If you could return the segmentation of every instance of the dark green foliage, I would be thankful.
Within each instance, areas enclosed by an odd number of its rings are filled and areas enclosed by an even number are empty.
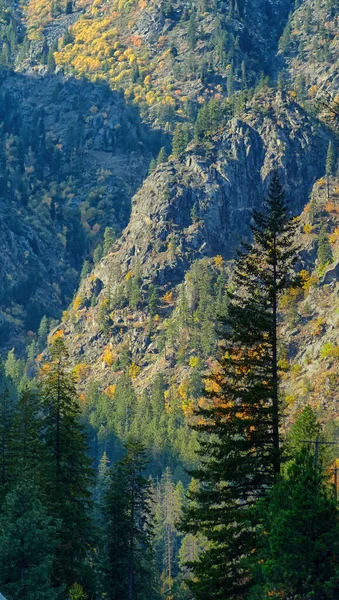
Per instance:
[[[145,451],[142,445],[135,441],[130,441],[125,446],[126,456],[113,467],[108,489],[105,496],[103,509],[105,520],[105,531],[103,557],[103,587],[105,592],[110,600],[144,600],[153,598],[154,579],[152,541],[152,529],[150,520],[151,510],[151,502],[150,483],[144,476],[147,461]]]
[[[42,351],[46,346],[47,342],[47,338],[50,330],[48,318],[45,315],[41,320],[38,332],[38,342],[39,350]]]
[[[158,166],[168,161],[168,157],[165,146],[160,149],[160,151],[157,158],[157,164]]]
[[[318,268],[322,269],[329,265],[333,262],[333,255],[332,250],[327,231],[326,225],[324,223],[321,228],[319,237],[318,246],[317,258],[318,262]]]
[[[326,176],[329,177],[334,175],[335,161],[335,154],[334,147],[332,141],[330,141],[328,148],[326,160]]]
[[[174,591],[175,581],[179,574],[178,553],[180,547],[181,535],[178,530],[182,515],[182,511],[185,500],[185,491],[182,483],[174,484],[171,471],[167,468],[157,488],[154,493],[157,504],[154,518],[155,540],[155,546],[159,570],[161,573],[162,586],[164,598],[171,597]]]
[[[298,416],[295,422],[289,431],[287,439],[286,452],[289,457],[292,458],[298,455],[306,448],[310,447],[311,442],[315,442],[316,439],[323,440],[322,428],[317,419],[316,415],[310,406],[306,406]]]
[[[151,317],[153,317],[157,314],[159,306],[159,299],[156,286],[153,284],[149,287],[148,294],[148,310]]]
[[[237,293],[231,291],[227,317],[221,319],[222,353],[218,371],[211,376],[213,391],[209,393],[210,406],[196,411],[201,423],[195,427],[201,434],[199,454],[202,465],[193,473],[201,483],[187,512],[185,529],[190,533],[201,532],[211,542],[210,546],[193,565],[195,578],[191,583],[196,599],[203,600],[215,598],[242,598],[252,583],[245,561],[256,544],[256,517],[254,509],[257,500],[271,488],[279,473],[280,466],[278,386],[277,365],[277,303],[279,294],[290,285],[295,254],[292,245],[295,227],[287,215],[287,207],[278,177],[274,174],[264,206],[265,213],[254,212],[254,243],[239,255],[235,265],[233,286]]]
[[[54,48],[50,48],[48,52],[47,65],[47,67],[48,73],[53,74],[55,70],[56,65],[54,57]]]
[[[25,478],[29,478],[37,483],[40,481],[40,476],[41,464],[43,461],[43,450],[41,424],[41,400],[38,391],[26,384],[21,391],[15,407],[13,426],[14,430],[14,439],[13,443],[14,463],[13,472],[16,481],[20,482]]]
[[[228,70],[227,85],[227,93],[228,97],[231,97],[233,95],[234,89],[234,83],[233,79],[234,75],[233,71],[233,67],[231,64],[229,71]]]
[[[11,600],[56,600],[61,597],[59,590],[54,587],[52,575],[58,537],[57,536],[60,524],[52,519],[41,502],[35,484],[28,479],[24,479],[8,493],[0,515],[0,587],[3,593]]]
[[[197,42],[197,29],[196,14],[194,10],[193,9],[188,25],[187,36],[188,46],[190,50],[194,50],[195,47]]]
[[[14,388],[10,378],[6,377],[5,370],[2,362],[0,362],[0,505],[3,500],[6,493],[13,479],[15,458],[14,453],[14,443],[15,439],[14,420],[15,400],[16,396]]]
[[[279,49],[283,52],[288,52],[291,41],[291,25],[289,20],[286,25],[282,35],[280,39],[279,45]]]
[[[63,340],[58,337],[50,348],[51,360],[42,370],[40,380],[43,413],[44,451],[42,470],[42,480],[47,505],[49,513],[62,524],[57,551],[57,557],[54,575],[57,581],[70,586],[81,579],[90,546],[91,532],[91,524],[89,515],[90,499],[90,487],[92,483],[92,474],[87,453],[88,449],[84,432],[80,422],[80,410],[73,377],[69,372],[68,355]]]
[[[180,158],[186,150],[187,146],[191,139],[191,129],[189,125],[177,124],[176,128],[173,135],[172,146],[172,152],[175,158]]]
[[[288,598],[327,600],[336,598],[339,592],[339,513],[333,498],[333,494],[326,484],[322,475],[315,470],[313,449],[305,449],[295,456],[293,464],[289,468],[286,478],[277,484],[268,497],[259,507],[261,515],[261,525],[266,534],[262,536],[262,545],[259,549],[261,583],[254,598],[279,598],[282,594]]]
[[[116,232],[114,228],[110,227],[106,227],[104,234],[103,253],[105,255],[106,255],[111,251],[116,240]]]
[[[199,111],[196,121],[194,130],[196,139],[201,140],[217,131],[221,127],[226,124],[227,120],[231,115],[232,110],[230,105],[225,104],[225,102],[215,99],[213,99],[203,105]]]

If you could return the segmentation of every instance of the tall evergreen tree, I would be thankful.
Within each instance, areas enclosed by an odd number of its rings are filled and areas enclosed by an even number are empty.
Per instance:
[[[295,456],[286,478],[280,481],[269,494],[266,500],[259,504],[262,517],[261,525],[266,534],[261,537],[262,545],[257,551],[256,561],[259,565],[260,581],[252,597],[259,600],[270,598],[288,598],[302,600],[331,600],[337,597],[339,592],[339,514],[330,489],[323,477],[315,468],[313,449],[305,448]]]
[[[326,266],[330,265],[333,261],[333,255],[331,246],[325,223],[321,228],[319,237],[318,246],[317,258],[318,262],[318,266],[320,270],[324,269]]]
[[[329,143],[326,160],[326,167],[327,189],[327,196],[329,200],[330,192],[330,177],[334,175],[335,160],[335,156],[334,147],[332,141],[329,142]]]
[[[14,463],[14,443],[15,439],[14,422],[15,398],[15,391],[11,379],[6,376],[4,365],[0,359],[0,504],[3,500],[13,479]]]
[[[293,242],[295,228],[293,220],[288,217],[287,206],[278,176],[274,173],[262,213],[254,210],[253,245],[246,245],[236,261],[227,317],[221,319],[222,353],[218,369],[210,378],[209,406],[198,410],[199,424],[194,427],[202,433],[199,453],[202,463],[194,474],[201,484],[187,513],[185,530],[192,533],[201,532],[212,543],[193,566],[195,576],[191,583],[198,600],[221,598],[237,599],[243,597],[251,582],[246,566],[246,559],[256,545],[256,519],[253,507],[273,484],[280,472],[279,417],[277,354],[278,299],[281,292],[295,281],[292,268],[295,261]]]
[[[57,538],[57,523],[50,517],[39,499],[37,489],[34,483],[26,479],[15,486],[8,494],[0,516],[0,590],[12,600],[58,600],[61,590],[54,587],[52,580],[53,562],[55,557]]]
[[[104,591],[110,600],[144,600],[152,598],[153,578],[152,532],[150,523],[151,501],[150,484],[144,476],[144,472],[147,462],[144,448],[139,442],[131,441],[126,444],[126,456],[113,467],[109,487],[107,491],[104,503],[105,529],[104,537],[103,580]]]
[[[13,423],[14,436],[13,447],[14,462],[13,475],[15,475],[15,480],[20,482],[24,478],[32,478],[36,484],[39,480],[40,465],[43,458],[43,452],[41,440],[41,400],[38,391],[26,384],[21,391],[17,402],[15,408]]]
[[[68,355],[64,341],[60,338],[56,338],[50,348],[50,361],[42,366],[40,377],[43,413],[44,453],[43,476],[44,492],[50,514],[61,522],[55,574],[56,581],[71,586],[77,581],[81,583],[81,575],[89,549],[91,524],[89,516],[90,490],[92,483],[92,473],[88,456],[86,438],[80,420],[80,409],[74,381],[69,369]]]

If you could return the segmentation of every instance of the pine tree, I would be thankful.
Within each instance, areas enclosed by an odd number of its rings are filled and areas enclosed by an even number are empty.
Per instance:
[[[120,439],[126,441],[130,433],[133,417],[133,409],[137,402],[136,396],[131,379],[128,374],[122,374],[117,381],[114,397],[114,405],[111,417],[112,424],[116,433],[117,433]]]
[[[15,475],[15,480],[20,482],[24,478],[29,478],[37,483],[39,480],[40,465],[43,459],[43,451],[41,441],[41,400],[37,390],[31,387],[26,384],[21,391],[15,407],[13,422],[14,437],[13,446],[13,454],[14,458],[13,475]]]
[[[326,160],[326,166],[327,188],[327,196],[329,200],[330,192],[330,177],[334,175],[335,160],[335,156],[334,147],[332,141],[329,142],[329,143]]]
[[[88,261],[86,260],[85,260],[82,267],[80,277],[80,281],[84,280],[89,274],[90,270],[90,266]]]
[[[11,490],[8,494],[0,516],[0,590],[12,600],[57,600],[60,596],[60,589],[55,588],[52,581],[53,563],[55,557],[58,528],[59,524],[50,517],[39,499],[37,489],[32,481],[24,479]]]
[[[333,262],[333,255],[329,237],[327,233],[326,225],[324,223],[321,228],[319,237],[318,246],[317,256],[318,264],[319,269],[322,270]]]
[[[222,319],[220,325],[223,341],[219,369],[211,375],[209,399],[209,406],[198,410],[199,424],[195,427],[201,434],[200,451],[201,465],[193,475],[200,481],[200,488],[187,512],[185,530],[189,533],[201,532],[212,544],[194,565],[194,577],[191,584],[197,600],[216,598],[241,598],[252,584],[246,568],[246,560],[256,543],[256,517],[253,509],[258,499],[270,489],[280,472],[280,451],[277,352],[277,308],[280,293],[295,282],[292,268],[296,259],[293,244],[295,225],[287,215],[287,206],[278,176],[274,173],[264,205],[264,212],[254,211],[253,244],[245,247],[236,261],[233,280],[233,292],[229,293],[230,299],[227,317]]]
[[[143,475],[147,462],[144,448],[139,442],[131,441],[126,444],[126,456],[113,467],[111,479],[104,503],[105,530],[104,534],[103,583],[104,590],[110,600],[144,600],[152,598],[153,578],[152,532],[150,522],[151,504],[150,483]]]
[[[157,314],[159,306],[159,299],[156,286],[153,284],[151,284],[148,291],[148,310],[151,318],[152,318]]]
[[[3,363],[0,360],[0,505],[3,500],[13,479],[14,463],[14,443],[15,439],[14,422],[14,415],[16,394],[11,380],[6,375]]]
[[[159,152],[157,159],[157,164],[158,166],[168,161],[168,156],[165,147],[162,147]]]
[[[279,42],[279,51],[280,49],[283,53],[287,51],[288,51],[291,41],[291,23],[289,19],[285,27],[282,35]]]
[[[116,239],[116,233],[113,227],[106,227],[104,234],[104,238],[103,251],[104,255],[106,255],[111,251]]]
[[[276,485],[263,502],[259,504],[262,520],[261,525],[266,534],[261,537],[262,545],[257,551],[256,561],[260,566],[258,579],[260,579],[254,598],[260,599],[269,597],[278,598],[282,597],[306,600],[313,598],[320,600],[331,600],[337,597],[339,592],[339,513],[328,485],[321,474],[315,469],[313,451],[306,448],[296,455],[286,477]]]
[[[233,95],[234,89],[234,79],[233,81],[234,76],[233,69],[233,65],[231,65],[229,71],[228,70],[227,83],[227,94],[229,98]]]
[[[54,51],[56,51],[52,48],[50,48],[48,52],[47,65],[47,67],[48,73],[53,74],[55,71],[56,65],[54,57]]]
[[[47,339],[49,332],[49,322],[47,317],[43,316],[42,320],[41,320],[38,332],[38,342],[39,350],[42,351],[45,347],[47,343]]]
[[[157,163],[156,159],[152,159],[149,166],[149,175],[153,173],[156,169],[157,167]]]
[[[188,23],[187,37],[189,50],[194,50],[197,42],[197,29],[196,16],[195,11],[193,11],[190,17],[189,24]]]
[[[191,133],[190,129],[188,125],[181,124],[177,124],[176,128],[173,135],[172,146],[172,152],[175,158],[180,158],[184,153],[189,142],[191,138]]]
[[[15,358],[15,350],[14,348],[8,353],[5,365],[5,373],[7,377],[12,381],[17,390],[19,386],[24,372],[24,360]]]
[[[55,575],[57,581],[64,583],[69,587],[77,581],[81,583],[81,573],[89,550],[91,521],[89,517],[90,489],[92,482],[92,473],[88,456],[86,438],[80,420],[80,410],[73,377],[69,371],[68,354],[63,340],[59,337],[54,340],[50,348],[50,361],[42,366],[40,374],[40,382],[43,412],[43,444],[44,462],[42,469],[44,492],[50,514],[61,522],[61,528],[57,556]]]

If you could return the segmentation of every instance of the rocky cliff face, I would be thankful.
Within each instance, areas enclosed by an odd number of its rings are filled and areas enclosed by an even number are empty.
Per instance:
[[[304,290],[295,297],[286,296],[282,300],[282,319],[281,336],[285,343],[282,353],[282,389],[286,399],[287,414],[292,418],[296,411],[306,404],[310,404],[324,422],[334,423],[338,417],[339,383],[338,373],[339,361],[338,327],[339,323],[339,195],[338,180],[331,178],[329,197],[325,180],[321,179],[316,183],[312,191],[310,203],[306,207],[301,216],[301,227],[299,238],[301,247],[299,268],[303,269],[304,279]],[[332,254],[331,264],[322,269],[319,264],[318,253],[320,231],[324,227],[327,232]]]
[[[104,359],[108,347],[115,355],[128,347],[132,362],[138,366],[136,378],[137,388],[148,384],[159,370],[180,381],[187,373],[176,365],[172,351],[158,343],[170,321],[175,319],[182,285],[188,286],[191,266],[200,261],[213,266],[217,254],[226,261],[232,258],[241,238],[249,234],[251,209],[260,205],[272,169],[278,169],[283,179],[293,212],[297,213],[307,202],[315,180],[323,173],[329,134],[317,120],[310,118],[294,102],[278,93],[259,98],[249,106],[240,119],[231,119],[213,138],[207,153],[202,146],[192,144],[182,162],[172,161],[158,168],[145,182],[134,198],[131,218],[128,226],[110,254],[98,264],[91,276],[82,283],[75,304],[70,309],[60,330],[66,337],[74,364],[86,364],[86,382],[94,379],[100,382],[101,390],[113,384],[120,373],[119,365],[115,368]],[[156,285],[161,299],[156,322],[151,322],[147,299],[151,285]],[[132,280],[140,287],[140,299],[136,306],[130,306],[127,289]]]
[[[42,316],[57,318],[62,307],[68,304],[78,283],[79,272],[84,259],[88,257],[103,236],[106,225],[114,228],[118,234],[129,218],[131,197],[146,175],[151,153],[145,129],[140,123],[137,112],[127,106],[122,96],[102,86],[73,80],[63,81],[55,77],[41,78],[20,76],[4,70],[1,74],[0,139],[1,220],[0,227],[1,263],[1,346],[6,348],[25,344],[27,331],[36,329]]]

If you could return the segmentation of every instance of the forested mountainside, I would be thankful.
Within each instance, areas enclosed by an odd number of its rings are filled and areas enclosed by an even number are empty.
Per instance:
[[[92,257],[106,230],[106,247],[128,222],[130,211],[130,197],[136,191],[147,171],[152,155],[152,147],[157,148],[156,132],[150,136],[134,108],[127,106],[122,95],[111,91],[107,86],[72,80],[65,81],[50,77],[42,79],[26,77],[5,71],[1,75],[1,104],[0,111],[1,133],[1,245],[2,249],[1,274],[1,345],[9,347],[25,345],[27,331],[36,331],[43,316],[56,319],[60,317],[60,309],[69,303],[73,295],[84,260]]]
[[[0,354],[0,578],[0,588],[10,600],[104,600],[291,600],[332,600],[338,596],[338,511],[328,496],[334,485],[320,473],[337,474],[337,447],[323,453],[321,444],[338,440],[339,341],[338,336],[339,218],[338,137],[339,124],[338,53],[339,0],[0,0]],[[270,264],[270,236],[276,224],[282,275],[278,292],[265,271]],[[298,545],[309,528],[322,538],[304,554]],[[267,505],[259,503],[244,522],[236,510],[267,495]],[[251,536],[260,529],[269,532],[270,546]],[[289,502],[294,511],[281,526],[279,519]],[[280,412],[280,448],[272,433]],[[266,228],[253,243],[253,231],[264,221]],[[292,565],[285,544],[293,538]],[[246,243],[241,267],[236,253]],[[272,209],[270,221],[257,214]],[[225,383],[220,373],[227,373],[234,386]],[[275,368],[267,372],[267,354]],[[278,318],[273,328],[268,325],[273,314]],[[28,540],[23,560],[22,540]],[[276,478],[280,459],[282,477]]]

